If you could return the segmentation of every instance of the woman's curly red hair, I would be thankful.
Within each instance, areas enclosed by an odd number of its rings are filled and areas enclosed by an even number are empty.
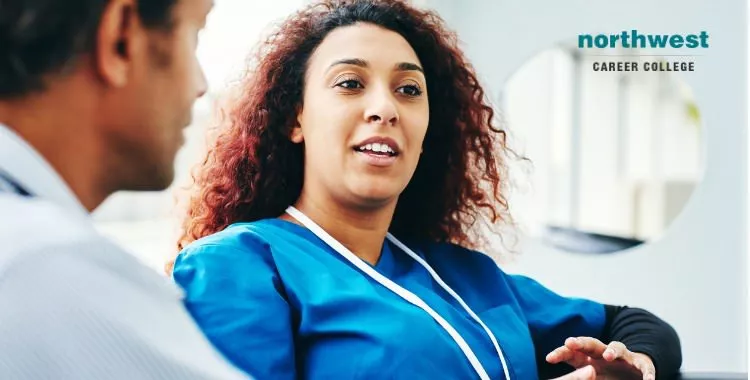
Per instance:
[[[195,186],[178,244],[179,250],[194,240],[218,232],[233,223],[277,217],[300,196],[303,180],[303,154],[301,146],[288,140],[303,98],[305,72],[310,55],[332,29],[357,23],[371,23],[399,33],[412,46],[423,65],[429,93],[430,121],[423,146],[424,150],[414,175],[399,199],[390,230],[397,237],[453,243],[477,249],[480,241],[469,231],[480,218],[493,224],[510,222],[508,206],[504,193],[508,152],[505,132],[494,125],[494,110],[486,103],[485,94],[474,71],[459,48],[457,39],[435,12],[416,9],[400,0],[351,0],[347,1],[327,1],[309,6],[293,15],[281,24],[280,28],[259,46],[256,63],[243,82],[238,98],[228,110],[228,123],[222,129],[195,175]]]

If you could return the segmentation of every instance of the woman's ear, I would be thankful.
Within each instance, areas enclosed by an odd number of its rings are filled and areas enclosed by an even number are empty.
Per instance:
[[[296,106],[296,112],[297,116],[295,121],[295,125],[293,127],[289,136],[290,140],[294,143],[300,143],[304,141],[304,137],[302,131],[301,123],[302,113],[302,107]]]
[[[300,143],[304,141],[304,137],[303,135],[301,126],[298,125],[292,128],[290,135],[290,140],[294,143]]]

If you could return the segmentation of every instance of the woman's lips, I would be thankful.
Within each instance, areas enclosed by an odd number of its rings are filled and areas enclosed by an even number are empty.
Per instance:
[[[387,167],[392,165],[397,161],[398,155],[379,154],[369,151],[359,151],[355,150],[355,154],[363,160],[366,164],[378,167]]]

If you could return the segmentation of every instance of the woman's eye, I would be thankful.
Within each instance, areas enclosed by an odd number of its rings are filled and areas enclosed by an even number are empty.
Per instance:
[[[405,85],[407,86],[400,87],[397,91],[403,94],[410,96],[418,96],[422,94],[422,93],[421,89],[417,86],[413,85]]]
[[[336,84],[337,87],[341,87],[347,89],[352,89],[363,88],[362,84],[358,81],[353,79],[348,79],[350,80],[345,80]]]

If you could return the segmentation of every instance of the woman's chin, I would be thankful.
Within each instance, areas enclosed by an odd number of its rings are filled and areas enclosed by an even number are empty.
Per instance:
[[[370,186],[368,187],[361,187],[352,189],[352,194],[363,202],[371,205],[380,204],[386,204],[398,197],[399,193],[397,189],[378,186],[374,187]]]

